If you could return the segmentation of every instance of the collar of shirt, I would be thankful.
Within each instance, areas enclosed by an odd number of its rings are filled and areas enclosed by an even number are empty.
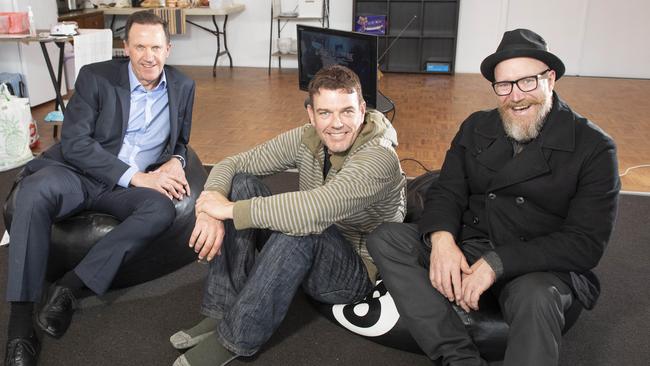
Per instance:
[[[133,71],[131,62],[129,62],[128,65],[129,82],[130,86],[130,92],[134,92],[138,89],[143,92],[147,92],[147,89],[142,85]],[[150,91],[155,91],[162,90],[166,89],[166,75],[164,69],[163,70],[158,85]]]

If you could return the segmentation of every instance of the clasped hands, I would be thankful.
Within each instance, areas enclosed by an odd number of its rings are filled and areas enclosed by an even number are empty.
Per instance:
[[[450,301],[455,303],[467,312],[479,309],[478,304],[480,296],[496,281],[496,275],[488,263],[482,258],[477,261],[470,267],[467,262],[465,256],[455,242],[452,235],[448,232],[440,231],[431,234],[430,238],[432,246],[430,258],[429,278],[432,286]]]
[[[217,255],[221,255],[221,247],[225,233],[225,229],[223,220],[232,219],[234,203],[230,201],[222,194],[216,191],[203,191],[197,200],[195,205],[196,223],[190,238],[189,245],[198,255],[199,260],[205,260],[210,261]]]
[[[172,199],[182,200],[186,196],[190,196],[190,187],[185,175],[181,162],[177,158],[172,158],[157,169],[149,172],[136,172],[131,179],[131,185],[138,187],[145,187],[153,189]]]

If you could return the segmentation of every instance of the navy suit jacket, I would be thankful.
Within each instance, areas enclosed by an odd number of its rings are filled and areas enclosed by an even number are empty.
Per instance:
[[[60,143],[54,145],[40,156],[41,163],[54,162],[65,165],[81,173],[89,176],[111,188],[115,186],[119,179],[129,166],[118,158],[128,123],[130,108],[130,90],[128,70],[128,60],[115,60],[85,65],[80,71],[75,84],[75,91],[66,108]],[[172,67],[165,65],[170,119],[170,136],[162,153],[154,164],[146,169],[151,170],[169,160],[172,155],[180,155],[185,159],[190,134],[195,86],[195,82]]]
[[[458,242],[471,238],[487,238],[491,240],[503,264],[503,279],[508,280],[523,274],[540,271],[553,271],[573,288],[574,292],[585,307],[592,308],[599,294],[599,283],[590,270],[596,266],[602,256],[613,229],[620,186],[614,141],[594,124],[574,112],[554,93],[553,106],[538,137],[513,158],[513,148],[505,133],[497,110],[475,112],[464,122],[447,152],[438,183],[429,189],[419,227],[422,234],[443,230],[454,234]]]

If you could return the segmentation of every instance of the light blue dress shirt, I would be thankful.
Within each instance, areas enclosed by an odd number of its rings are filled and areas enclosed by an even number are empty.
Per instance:
[[[156,161],[162,152],[169,137],[170,131],[169,105],[166,78],[164,71],[161,76],[160,82],[153,90],[149,91],[142,86],[133,72],[130,62],[128,68],[130,84],[130,110],[128,123],[122,146],[118,155],[119,159],[131,167],[120,177],[118,184],[123,187],[128,187],[133,175],[137,172],[143,172],[150,165]]]

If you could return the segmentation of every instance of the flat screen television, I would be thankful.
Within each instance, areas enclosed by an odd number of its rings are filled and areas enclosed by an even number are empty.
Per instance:
[[[352,70],[359,76],[364,99],[369,107],[377,108],[377,49],[378,41],[377,36],[373,35],[302,25],[297,25],[299,84],[301,90],[307,91],[309,83],[319,69],[334,64],[346,66]]]

